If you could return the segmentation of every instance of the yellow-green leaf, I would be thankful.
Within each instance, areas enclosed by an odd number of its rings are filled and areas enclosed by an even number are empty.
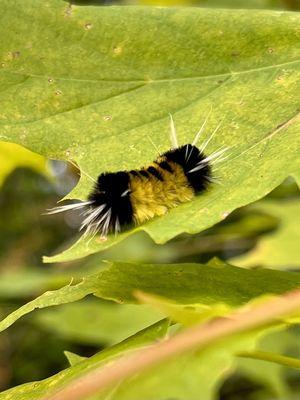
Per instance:
[[[4,181],[9,174],[15,169],[19,167],[25,167],[33,169],[38,172],[43,174],[47,174],[46,163],[46,159],[39,155],[30,151],[19,145],[12,143],[0,142],[0,187]]]

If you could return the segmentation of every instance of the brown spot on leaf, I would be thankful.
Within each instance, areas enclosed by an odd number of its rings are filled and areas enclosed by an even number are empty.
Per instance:
[[[117,55],[118,55],[122,53],[122,47],[118,46],[117,46],[113,48],[113,53]]]
[[[97,238],[96,241],[98,243],[102,243],[106,241],[107,241],[107,237],[101,236]],[[119,302],[122,303],[122,301]]]
[[[72,6],[70,2],[64,12],[65,16],[70,17],[72,14]]]
[[[14,51],[10,54],[12,54],[12,58],[17,59],[15,58],[19,58],[21,54],[20,51]]]

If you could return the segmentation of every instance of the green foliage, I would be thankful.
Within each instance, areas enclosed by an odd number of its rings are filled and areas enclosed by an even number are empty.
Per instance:
[[[71,368],[69,368],[59,373],[55,376],[47,379],[43,381],[26,384],[0,394],[0,400],[6,400],[10,399],[19,400],[34,400],[41,399],[42,396],[48,393],[49,387],[59,386],[67,382],[72,378],[79,376],[84,372],[91,370],[96,365],[98,366],[115,357],[123,354],[129,350],[143,346],[165,336],[168,325],[168,323],[164,320],[149,327],[124,341],[106,350],[95,355],[88,360],[77,363]]]
[[[82,301],[77,303],[67,304],[56,309],[45,310],[36,314],[35,323],[42,328],[63,338],[70,339],[74,342],[98,345],[113,345],[127,338],[145,327],[154,323],[163,318],[163,314],[155,311],[151,308],[147,306],[135,305],[130,304],[126,305],[120,305],[103,302],[98,299],[91,299],[88,301]],[[84,326],[84,330],[78,330],[78,322]]]
[[[263,295],[281,294],[296,288],[300,285],[300,276],[295,273],[270,270],[249,270],[236,267],[213,259],[208,265],[195,264],[157,264],[149,265],[119,262],[109,263],[109,267],[98,273],[86,277],[78,284],[65,286],[57,290],[46,292],[7,316],[0,324],[0,331],[6,329],[18,319],[36,309],[77,301],[90,294],[106,299],[124,303],[131,303],[136,301],[135,295],[136,291],[148,292],[168,299],[182,305],[191,306],[203,305],[212,306],[222,303],[231,307],[241,306]]]
[[[1,166],[0,175],[0,185],[4,182],[5,178],[16,168],[21,167],[26,167],[34,169],[39,172],[47,175],[46,166],[46,160],[42,157],[18,145],[10,143],[0,142],[0,162]]]
[[[280,220],[280,225],[278,229],[261,240],[259,244],[249,253],[233,260],[237,265],[249,267],[254,266],[261,266],[280,269],[285,268],[300,268],[300,255],[299,250],[300,236],[300,232],[299,228],[300,224],[300,200],[298,198],[294,200],[284,202],[267,200],[269,201],[262,202],[257,206],[260,210],[272,215]]]
[[[243,312],[272,295],[281,295],[300,286],[298,245],[299,239],[299,192],[287,182],[280,185],[288,176],[300,183],[299,147],[300,143],[299,85],[300,79],[300,14],[286,12],[212,9],[220,4],[219,0],[199,1],[200,8],[94,7],[97,1],[32,0],[0,0],[0,103],[0,163],[1,207],[0,230],[0,332],[0,388],[11,388],[0,393],[0,400],[38,400],[98,367],[110,365],[112,360],[185,331],[191,326],[224,320],[233,312]],[[56,172],[58,183],[39,177],[36,173],[46,174],[45,159],[57,159],[76,163],[82,171],[79,182],[66,197],[85,199],[92,185],[85,172],[95,179],[100,172],[136,168],[149,164],[158,155],[149,138],[161,152],[169,148],[169,112],[174,116],[180,143],[189,143],[212,108],[202,140],[207,139],[221,120],[221,126],[206,148],[209,154],[223,146],[229,147],[229,157],[213,169],[221,184],[212,186],[207,193],[172,210],[168,214],[106,241],[80,239],[74,234],[80,221],[71,215],[52,217],[40,215],[75,185],[77,171],[66,168],[64,173]],[[298,394],[299,368],[299,318],[298,314],[255,329],[237,333],[166,361],[151,370],[137,374],[92,399],[139,400],[142,392],[146,400],[194,400],[240,399],[239,386],[243,377],[253,385],[241,389],[243,400],[287,400]],[[222,8],[275,8],[298,9],[293,1],[266,0],[262,1],[226,0]],[[55,251],[58,255],[44,258],[46,262],[72,261],[105,250],[78,263],[42,265],[39,256]],[[233,393],[228,395],[231,380],[235,381]],[[269,197],[252,205],[247,205],[271,193]],[[180,5],[199,2],[179,0]],[[10,175],[13,169],[27,167]]]

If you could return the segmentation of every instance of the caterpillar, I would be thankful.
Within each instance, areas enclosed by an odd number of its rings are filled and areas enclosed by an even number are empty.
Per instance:
[[[163,153],[150,165],[136,170],[113,172],[104,172],[99,175],[86,201],[61,206],[48,210],[49,215],[73,209],[82,211],[84,218],[80,229],[85,231],[84,235],[90,235],[94,236],[99,233],[104,238],[110,233],[118,233],[134,225],[138,225],[157,216],[162,216],[170,209],[188,201],[206,190],[209,184],[215,181],[212,175],[212,164],[224,160],[223,155],[227,148],[221,149],[208,156],[203,152],[219,127],[220,123],[210,137],[199,149],[196,144],[208,118],[204,122],[192,143],[179,146],[173,119],[170,114],[170,127],[171,149]]]

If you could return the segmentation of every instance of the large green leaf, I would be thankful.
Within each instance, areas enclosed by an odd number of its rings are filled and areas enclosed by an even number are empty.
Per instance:
[[[253,350],[258,336],[253,334],[239,335],[233,339],[226,340],[221,343],[200,352],[195,352],[181,357],[174,361],[168,362],[145,374],[138,374],[132,379],[123,382],[110,391],[108,395],[92,396],[93,400],[104,400],[108,398],[115,400],[127,399],[134,400],[140,399],[141,393],[148,400],[163,400],[167,398],[186,399],[199,399],[199,390],[201,390],[201,400],[214,400],[217,387],[233,369],[235,362],[234,355],[243,350]],[[49,378],[38,382],[33,382],[22,385],[4,392],[0,393],[0,400],[40,400],[51,391],[56,391],[71,380],[79,377],[91,370],[112,361],[113,357],[120,356],[129,350],[152,342],[163,337],[166,332],[167,322],[161,322],[128,339],[120,344],[97,354],[87,359],[80,359],[72,357],[72,366]]]
[[[182,356],[151,369],[150,371],[131,378],[131,379],[118,387],[114,395],[113,400],[139,400],[142,392],[147,400],[163,400],[167,399],[190,400],[215,400],[217,398],[218,389],[226,378],[235,370],[236,364],[236,360],[235,355],[243,349],[253,349],[260,336],[268,333],[268,329],[264,332],[260,331],[235,336],[210,346],[199,352],[195,351]],[[103,399],[99,396],[94,396],[93,400]]]
[[[107,393],[90,397],[94,400],[103,400],[109,398],[113,400],[139,400],[142,392],[144,397],[150,400],[164,400],[168,398],[174,398],[182,400],[189,399],[199,399],[199,391],[201,395],[201,400],[213,400],[219,387],[226,377],[232,373],[237,365],[235,356],[244,351],[253,354],[258,340],[270,332],[270,328],[263,327],[255,331],[252,331],[226,338],[204,347],[201,351],[191,351],[181,356],[163,363],[142,374],[136,374],[128,380],[123,380]],[[29,383],[7,391],[0,394],[0,400],[40,400],[50,393],[57,391],[72,380],[80,377],[84,374],[100,366],[111,362],[113,357],[120,355],[133,348],[149,343],[162,337],[166,332],[167,325],[166,321],[161,321],[122,343],[86,359],[73,355],[67,355],[71,362],[71,367],[43,381]]]
[[[110,263],[108,268],[96,274],[88,276],[80,283],[73,286],[69,285],[57,290],[47,292],[16,310],[5,318],[0,324],[0,331],[7,328],[22,316],[29,313],[35,309],[73,302],[81,299],[89,294],[93,294],[99,297],[120,302],[136,302],[134,292],[138,290],[164,297],[179,304],[190,305],[215,305],[219,307],[220,303],[233,307],[242,305],[260,296],[270,294],[281,294],[300,286],[300,275],[296,273],[271,270],[249,270],[232,266],[216,260],[207,264],[154,264]]]
[[[208,146],[208,154],[224,145],[230,147],[230,157],[216,172],[223,184],[213,186],[209,192],[138,228],[143,229],[159,244],[183,232],[195,233],[207,228],[223,218],[236,208],[262,197],[280,183],[288,174],[299,178],[300,161],[298,155],[300,141],[299,128],[300,52],[299,14],[265,11],[242,11],[133,7],[71,7],[61,0],[44,1],[40,0],[1,0],[0,50],[1,58],[0,82],[1,92],[0,134],[8,141],[13,141],[47,157],[74,160],[86,172],[95,178],[100,172],[134,168],[149,164],[158,155],[149,141],[149,136],[161,152],[169,148],[169,113],[173,114],[177,127],[180,143],[190,142],[212,105],[213,111],[207,123],[206,139],[222,119],[222,126]],[[122,239],[137,229],[104,242],[80,240],[71,250],[51,260],[70,260],[101,250]],[[70,197],[85,199],[91,187],[91,182],[84,175]],[[33,29],[27,29],[33,19]]]

